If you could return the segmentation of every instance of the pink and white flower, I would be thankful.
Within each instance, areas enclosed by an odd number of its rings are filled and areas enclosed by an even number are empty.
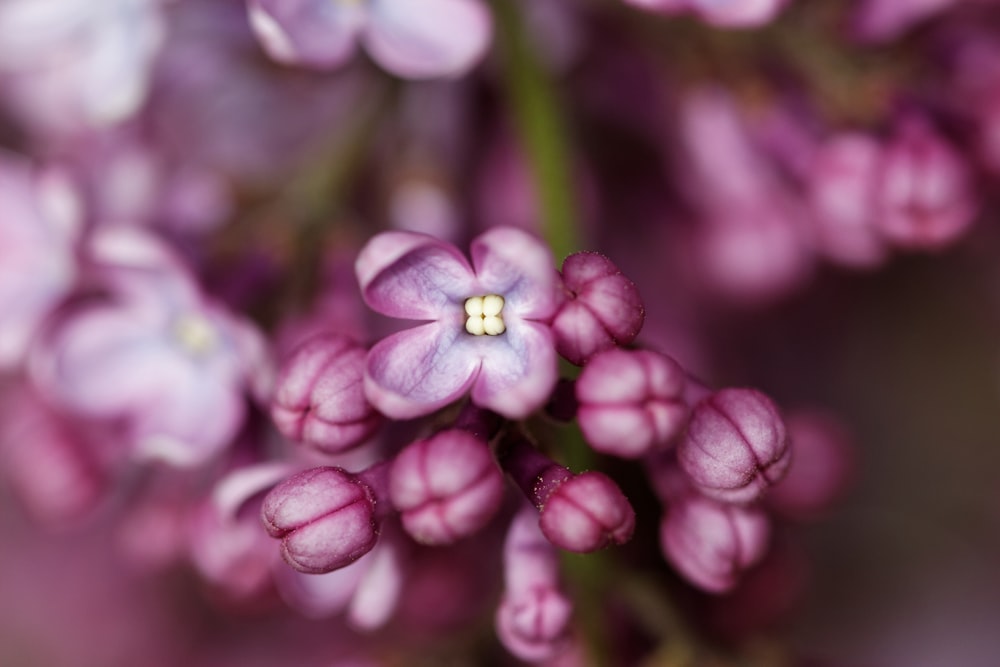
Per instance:
[[[552,334],[547,323],[559,305],[558,277],[549,251],[536,237],[515,228],[499,227],[486,232],[471,242],[471,264],[453,245],[426,235],[408,232],[386,232],[375,237],[362,249],[355,267],[366,304],[387,316],[426,322],[383,339],[369,351],[365,376],[365,390],[369,400],[381,411],[392,418],[405,419],[426,415],[459,399],[469,391],[474,404],[514,419],[524,417],[545,403],[557,380],[557,361]]]

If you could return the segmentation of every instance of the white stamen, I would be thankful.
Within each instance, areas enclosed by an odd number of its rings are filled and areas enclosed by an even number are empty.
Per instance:
[[[484,331],[488,335],[494,336],[504,333],[506,329],[503,319],[498,316],[489,316],[482,319]]]
[[[470,297],[463,303],[467,318],[465,326],[467,332],[475,336],[488,335],[494,336],[504,333],[506,329],[502,316],[502,312],[505,302],[502,296],[494,294]]]
[[[467,332],[475,336],[480,336],[486,333],[483,317],[468,317],[465,327]]]
[[[493,294],[482,297],[482,313],[484,317],[496,317],[500,315],[502,311],[505,302],[502,296]]]
[[[481,317],[484,313],[484,297],[470,297],[465,302],[465,311],[470,318]]]

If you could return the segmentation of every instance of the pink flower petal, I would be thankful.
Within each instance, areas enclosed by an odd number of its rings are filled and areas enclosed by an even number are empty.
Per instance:
[[[526,416],[546,402],[557,381],[557,360],[551,332],[546,326],[530,321],[511,319],[507,322],[507,330],[504,335],[495,337],[480,337],[464,336],[457,346],[472,345],[483,346],[482,369],[472,390],[472,402],[512,419],[518,419]]]
[[[471,254],[479,284],[486,292],[502,295],[506,301],[504,313],[512,312],[521,318],[545,321],[553,315],[558,305],[558,275],[555,269],[551,252],[538,238],[522,230],[511,227],[496,227],[475,238],[471,245]]]
[[[426,324],[394,334],[377,343],[369,352],[365,380],[365,392],[370,402],[384,414],[397,419],[406,419],[428,414],[456,400],[467,391],[479,373],[482,362],[473,343],[485,339],[467,335],[457,313],[455,318]]]
[[[334,68],[341,65],[354,54],[358,35],[362,30],[366,21],[366,11],[361,3],[330,0],[249,0],[249,21],[263,47],[271,57],[278,61],[321,68]]]
[[[408,232],[388,232],[377,235],[361,250],[355,268],[365,301],[372,309],[389,316],[406,319],[433,320],[441,318],[443,313],[451,309],[460,315],[465,298],[477,295],[475,277],[465,257],[452,245],[426,235]]]
[[[373,59],[386,69],[399,76],[408,78],[456,77],[463,74],[481,59],[490,42],[492,31],[491,15],[478,0],[424,0],[417,2],[410,0],[371,0],[370,23],[363,39]]]

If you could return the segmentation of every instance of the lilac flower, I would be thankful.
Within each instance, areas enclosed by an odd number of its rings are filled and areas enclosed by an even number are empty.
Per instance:
[[[82,219],[82,212],[78,196],[70,183],[55,169],[33,172],[27,160],[13,154],[0,151],[0,304],[0,368],[8,369],[22,362],[32,339],[36,334],[42,321],[72,287],[78,272],[74,248]]]
[[[503,476],[492,457],[487,442],[463,430],[449,429],[409,445],[397,455],[390,472],[390,496],[393,504],[400,512],[404,528],[417,541],[426,544],[447,544],[472,534],[484,527],[500,508],[504,490]]]
[[[307,573],[325,573],[344,567],[371,551],[378,538],[380,520],[385,511],[387,463],[380,463],[357,475],[336,467],[319,467],[300,472],[281,482],[265,497],[261,511],[262,521],[270,536],[281,540],[281,553],[286,562],[297,570]]]
[[[558,553],[539,531],[534,512],[530,507],[524,507],[512,520],[504,546],[504,572],[505,590],[496,614],[496,627],[498,636],[506,648],[518,658],[531,662],[540,662],[553,658],[568,647],[572,604],[560,587]]]
[[[774,403],[764,394],[752,389],[723,389],[700,401],[693,409],[686,433],[677,450],[678,461],[697,489],[704,494],[725,502],[748,502],[756,499],[769,487],[781,479],[791,461],[791,451],[784,423]]]
[[[568,296],[553,319],[552,326],[558,353],[573,363],[581,365],[600,350],[631,343],[641,330],[645,315],[644,305],[635,284],[621,273],[611,260],[597,253],[574,253],[564,260],[562,268],[563,283]]]
[[[163,40],[165,29],[160,0],[7,0],[0,4],[0,85],[5,89],[7,102],[24,122],[44,133],[78,132],[115,123],[133,114],[146,98],[153,62]]]
[[[688,94],[681,109],[680,129],[686,150],[683,162],[678,167],[689,197],[704,220],[696,232],[697,264],[693,267],[709,286],[741,300],[763,301],[785,293],[805,282],[812,268],[812,254],[809,250],[802,220],[805,216],[800,198],[786,183],[765,151],[734,96],[719,88],[707,88]]]
[[[333,68],[343,65],[354,54],[359,40],[378,65],[399,76],[413,79],[460,76],[479,61],[490,43],[492,28],[490,13],[478,0],[423,0],[418,3],[406,0],[247,0],[251,24],[267,53],[278,61],[320,68]]]
[[[381,422],[380,416],[363,396],[363,373],[366,351],[347,337],[332,333],[314,335],[299,346],[285,362],[281,370],[271,408],[272,417],[279,430],[290,439],[307,444],[327,453],[339,453],[362,443],[374,434]]]
[[[856,463],[852,436],[844,424],[831,414],[814,410],[804,410],[790,414],[786,420],[789,436],[795,447],[795,455],[784,478],[770,490],[767,498],[768,506],[786,516],[802,520],[812,519],[823,514],[843,495],[854,476]]]
[[[658,447],[664,446],[682,430],[686,422],[688,411],[683,399],[685,376],[683,369],[669,357],[649,350],[631,351],[612,349],[595,355],[584,369],[576,383],[576,393],[579,404],[577,415],[581,429],[587,441],[595,450],[628,458],[639,457]]]
[[[560,548],[579,553],[592,552],[613,544],[622,544],[631,539],[635,524],[635,513],[629,502],[615,482],[601,472],[590,471],[575,475],[568,469],[555,463],[522,438],[518,437],[511,442],[506,443],[500,458],[501,465],[530,501],[540,512],[539,525],[547,540]]]
[[[107,476],[97,453],[77,425],[67,421],[46,406],[29,387],[14,385],[4,392],[0,404],[0,473],[20,501],[35,519],[53,526],[76,525],[96,508],[106,494]]]
[[[851,266],[872,267],[882,263],[887,253],[886,244],[876,228],[876,194],[878,169],[884,152],[879,142],[868,136],[856,133],[843,133],[832,138],[822,145],[817,152],[810,177],[810,197],[816,229],[816,239],[820,251],[835,261]]]
[[[110,291],[110,299],[90,301],[68,311],[36,346],[31,359],[32,377],[47,398],[81,416],[121,424],[137,459],[159,458],[176,465],[198,465],[227,447],[243,423],[247,393],[266,394],[270,383],[270,367],[258,332],[204,296],[179,262],[162,244],[134,229],[109,228],[95,234],[91,248],[98,275]]]
[[[189,546],[192,560],[202,576],[238,599],[261,592],[270,582],[272,565],[276,557],[271,540],[260,528],[259,517],[260,496],[289,474],[292,465],[280,462],[270,462],[237,469],[219,480],[208,499],[197,507],[190,521]]]
[[[784,6],[788,0],[625,0],[630,4],[647,9],[670,14],[691,11],[707,22],[720,27],[742,28],[759,26],[771,21]]]
[[[959,238],[974,221],[979,205],[973,189],[972,176],[966,161],[925,119],[909,116],[903,120],[886,149],[878,175],[876,224],[884,236],[892,242],[903,247],[929,249],[941,248]]]
[[[534,236],[513,228],[495,228],[474,239],[471,245],[472,265],[452,245],[425,235],[406,232],[389,232],[378,235],[362,249],[355,267],[365,300],[374,310],[392,317],[432,321],[392,335],[379,342],[369,351],[365,379],[366,396],[381,411],[392,418],[403,419],[426,415],[454,401],[469,391],[475,404],[514,419],[524,417],[543,404],[557,381],[556,356],[551,332],[545,323],[557,307],[557,276],[548,250]]]
[[[770,532],[770,526],[766,515],[757,508],[726,504],[692,493],[679,495],[669,502],[660,527],[661,547],[666,558],[688,581],[706,591],[720,593],[729,590],[737,583],[742,572],[759,561],[766,551]]]

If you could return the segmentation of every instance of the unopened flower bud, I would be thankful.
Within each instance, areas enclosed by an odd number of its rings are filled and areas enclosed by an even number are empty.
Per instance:
[[[737,583],[742,572],[757,562],[765,554],[770,532],[769,523],[765,514],[756,508],[721,503],[694,493],[675,498],[668,506],[660,527],[661,547],[666,558],[685,579],[705,591],[719,593],[729,590]]]
[[[539,524],[545,537],[556,546],[573,552],[588,553],[613,544],[623,544],[631,538],[635,523],[635,513],[628,500],[615,483],[601,472],[590,471],[575,475],[571,471],[547,458],[529,443],[519,438],[509,445],[501,459],[501,464],[530,501],[540,510]]]
[[[581,365],[599,351],[629,343],[634,340],[643,325],[645,314],[643,303],[635,284],[621,273],[611,260],[604,256],[593,252],[582,252],[567,256],[562,267],[563,282],[568,295],[552,321],[551,327],[555,338],[557,351],[574,364]]]
[[[965,232],[974,220],[978,206],[972,186],[972,176],[964,158],[923,119],[908,118],[902,124],[896,137],[886,148],[882,162],[877,192],[879,210],[874,220],[884,236],[898,245],[909,248],[938,249],[954,241]]]
[[[310,445],[328,453],[338,453],[362,443],[372,435],[381,423],[381,417],[365,398],[363,388],[363,379],[366,350],[345,336],[333,333],[315,335],[298,347],[286,361],[281,371],[271,410],[272,417],[279,430],[289,439]]]
[[[519,658],[531,662],[549,660],[567,647],[572,609],[572,605],[559,586],[558,553],[540,532],[533,509],[526,507],[512,521],[504,546],[504,567],[505,593],[497,610],[496,625],[498,637],[507,649]]]
[[[683,397],[685,372],[673,359],[652,351],[611,349],[596,354],[583,370],[576,384],[576,394],[579,405],[577,416],[585,439],[596,451],[628,458],[636,458],[665,445],[682,430],[688,413]]]
[[[790,415],[786,420],[789,437],[795,448],[795,455],[784,478],[770,491],[767,499],[769,507],[787,516],[798,519],[810,519],[822,514],[843,494],[854,473],[854,460],[851,436],[841,422],[831,415],[816,411],[802,411]]]
[[[706,495],[727,502],[745,503],[755,500],[769,487],[781,479],[789,464],[791,453],[784,423],[774,403],[764,394],[752,389],[729,388],[721,390],[702,400],[694,408],[684,437],[678,446],[678,461],[697,489]]]
[[[279,484],[264,499],[261,514],[264,525],[270,535],[281,540],[281,554],[292,567],[304,573],[324,573],[346,566],[371,550],[378,537],[380,516],[375,512],[382,494],[387,463],[380,463],[359,474],[353,474],[336,467],[319,467],[300,472]]]
[[[404,529],[417,541],[426,544],[447,544],[477,532],[495,515],[501,505],[504,489],[503,476],[494,461],[486,442],[466,431],[453,429],[440,432],[426,439],[414,442],[397,456],[391,468],[389,492],[392,503],[400,512]]]

